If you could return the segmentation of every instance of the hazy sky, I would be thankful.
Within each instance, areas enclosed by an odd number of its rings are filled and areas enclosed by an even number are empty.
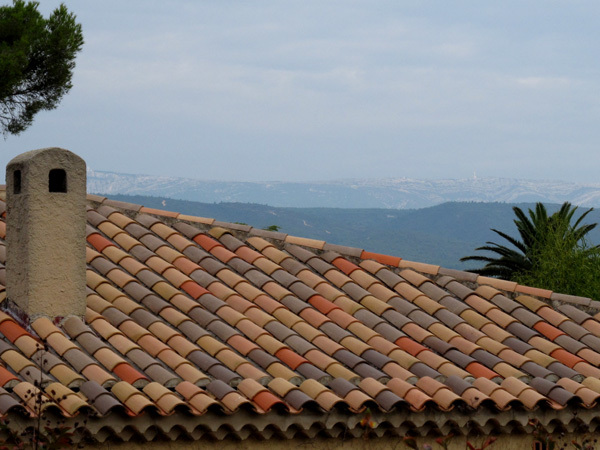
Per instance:
[[[39,114],[31,128],[20,136],[0,140],[2,168],[14,156],[26,150],[58,145],[78,153],[95,170],[239,181],[312,180],[395,177],[442,178],[503,177],[600,182],[600,1],[527,1],[351,1],[295,0],[277,1],[203,1],[105,0],[65,2],[82,24],[86,43],[75,68],[74,87],[56,110]],[[40,9],[47,15],[60,1],[41,0]]]

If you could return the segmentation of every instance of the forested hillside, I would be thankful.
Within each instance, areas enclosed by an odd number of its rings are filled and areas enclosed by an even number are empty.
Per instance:
[[[513,221],[512,204],[502,203],[451,202],[428,208],[410,210],[384,209],[300,208],[284,208],[248,203],[203,203],[156,197],[116,195],[111,195],[112,199],[126,201],[150,207],[163,209],[230,222],[240,222],[261,228],[276,224],[283,232],[293,235],[325,240],[332,243],[357,247],[376,252],[395,255],[407,259],[436,264],[451,268],[469,268],[459,258],[473,253],[474,249],[489,240],[497,241],[499,237],[489,230],[493,227],[515,236],[516,230]],[[600,212],[594,211],[588,216],[591,222],[600,222]],[[600,242],[600,230],[595,229],[590,235],[594,243]],[[555,210],[559,205],[548,205],[549,212]],[[534,204],[518,204],[525,210]]]

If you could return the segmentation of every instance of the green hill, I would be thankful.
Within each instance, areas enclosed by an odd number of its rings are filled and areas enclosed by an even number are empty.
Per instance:
[[[503,241],[489,229],[493,227],[512,235],[516,235],[511,204],[500,203],[452,202],[427,208],[411,210],[383,209],[299,208],[270,207],[266,205],[246,203],[204,203],[156,197],[121,195],[112,195],[112,199],[141,204],[148,207],[170,210],[192,215],[214,218],[221,221],[246,223],[255,227],[262,228],[274,225],[281,227],[281,231],[292,235],[325,240],[332,243],[362,248],[370,251],[399,256],[406,259],[435,264],[450,268],[465,269],[469,267],[459,261],[460,257],[472,254],[475,248],[490,240]],[[600,212],[594,211],[589,217],[591,222],[600,222]],[[591,233],[592,242],[600,242],[600,229]],[[518,204],[525,210],[534,204]],[[548,205],[549,212],[556,209],[559,205]]]

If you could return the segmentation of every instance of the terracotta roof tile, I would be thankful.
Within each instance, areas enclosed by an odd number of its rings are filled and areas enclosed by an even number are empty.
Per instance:
[[[14,387],[19,381],[19,378],[12,373],[4,367],[0,366],[0,386],[8,388]]]
[[[134,418],[147,411],[157,416],[182,414],[199,418],[210,412],[246,415],[238,410],[250,411],[258,422],[270,409],[292,425],[308,408],[311,414],[363,414],[367,407],[384,421],[387,414],[418,414],[426,408],[436,409],[440,427],[464,413],[494,407],[502,415],[541,407],[544,411],[595,406],[600,396],[600,321],[573,305],[594,306],[591,301],[462,272],[333,244],[121,203],[93,197],[102,205],[88,208],[87,243],[87,309],[85,321],[71,317],[58,327],[46,318],[33,321],[30,333],[8,314],[0,313],[0,360],[0,384],[11,389],[0,393],[0,410],[15,411],[38,372],[36,361],[45,361],[41,375],[51,404],[66,415],[84,414],[87,407],[105,415],[120,409]],[[4,261],[4,245],[0,245],[0,261]],[[4,282],[4,268],[0,266],[0,282]]]
[[[110,241],[102,236],[98,233],[94,233],[94,234],[89,235],[87,239],[90,244],[98,251],[101,252],[107,247],[113,245]]]
[[[477,283],[484,285],[491,286],[495,288],[510,292],[514,292],[517,286],[517,283],[509,281],[497,279],[498,278],[493,278],[482,276],[477,277]]]
[[[7,320],[3,320],[0,324],[0,333],[6,337],[11,343],[15,343],[15,341],[21,337],[29,334],[25,329],[12,320],[6,317]]]
[[[398,267],[401,261],[401,258],[377,253],[363,251],[360,257],[366,260],[373,260],[385,265],[396,267]]]
[[[554,341],[557,337],[565,334],[564,332],[549,324],[545,322],[541,321],[534,324],[533,328],[552,341]]]

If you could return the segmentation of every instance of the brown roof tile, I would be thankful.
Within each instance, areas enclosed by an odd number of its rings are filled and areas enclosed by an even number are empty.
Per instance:
[[[146,412],[159,416],[167,414],[197,417],[210,413],[250,411],[256,419],[274,408],[281,421],[312,420],[300,410],[309,409],[311,414],[363,414],[367,407],[382,418],[408,407],[404,414],[419,414],[425,407],[438,409],[439,428],[463,414],[461,408],[515,410],[593,407],[600,396],[600,321],[573,305],[593,306],[592,301],[462,272],[333,244],[121,203],[94,197],[98,205],[88,208],[87,251],[88,309],[84,321],[72,317],[58,327],[46,318],[33,321],[31,334],[9,315],[0,312],[0,358],[9,369],[0,366],[0,383],[14,390],[0,391],[0,411],[14,411],[39,372],[34,363],[42,358],[44,342],[49,347],[42,378],[51,387],[48,401],[65,414],[82,414],[91,407],[103,415],[119,410],[134,418]],[[69,389],[82,387],[79,396]]]

